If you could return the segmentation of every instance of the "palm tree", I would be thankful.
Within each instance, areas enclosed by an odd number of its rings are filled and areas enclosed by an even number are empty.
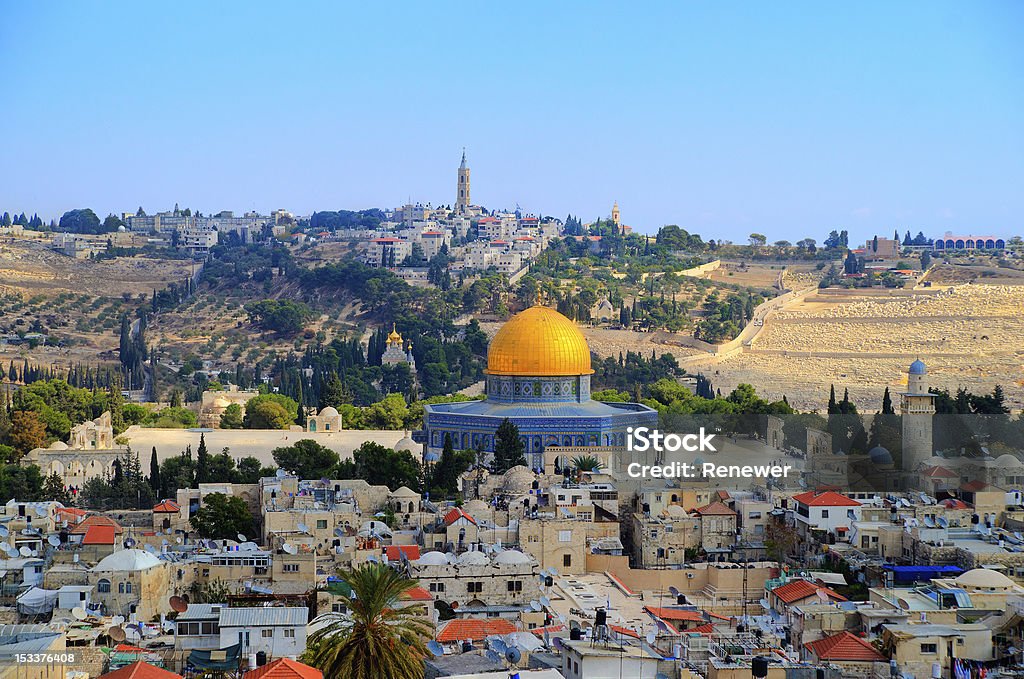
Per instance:
[[[432,634],[428,619],[418,615],[415,608],[403,608],[400,603],[401,595],[417,585],[417,581],[406,578],[390,567],[377,563],[367,563],[357,568],[342,572],[340,578],[352,591],[341,599],[349,612],[344,614],[331,613],[324,616],[326,625],[312,634],[304,658],[311,665],[323,671],[325,676],[338,679],[422,679],[424,671],[425,641]]]
[[[581,477],[583,473],[593,473],[601,471],[604,467],[603,463],[594,455],[580,455],[572,458],[571,462],[577,473],[577,480]]]

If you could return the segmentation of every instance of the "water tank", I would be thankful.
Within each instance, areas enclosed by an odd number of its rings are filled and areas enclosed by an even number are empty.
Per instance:
[[[766,679],[768,675],[768,665],[769,667],[768,659],[762,656],[758,656],[753,659],[751,665],[752,676],[756,679]]]
[[[258,651],[255,655],[256,666],[264,666],[267,662],[267,655],[265,651]]]

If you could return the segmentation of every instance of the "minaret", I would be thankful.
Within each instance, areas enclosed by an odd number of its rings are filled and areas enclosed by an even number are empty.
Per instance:
[[[902,459],[904,471],[915,472],[919,465],[933,456],[932,437],[933,417],[936,411],[934,394],[928,391],[926,365],[920,360],[915,360],[911,365],[908,372],[908,387],[906,392],[901,395],[902,437]]]
[[[616,227],[620,227],[620,211],[616,201],[613,205],[611,215],[611,219],[613,223]]]
[[[458,170],[458,187],[456,206],[456,212],[463,213],[470,204],[470,170],[467,165],[466,161],[465,148],[463,152],[460,166]]]

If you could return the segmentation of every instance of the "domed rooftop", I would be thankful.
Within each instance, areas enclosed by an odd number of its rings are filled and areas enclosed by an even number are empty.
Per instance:
[[[1000,467],[1018,467],[1024,465],[1019,458],[1007,453],[999,456],[995,461],[995,466]]]
[[[909,372],[910,375],[924,375],[928,372],[926,366],[920,359],[916,360],[910,365]]]
[[[477,499],[473,499],[466,503],[463,507],[464,510],[472,515],[479,513],[487,512],[491,509],[489,505],[481,500]]]
[[[487,373],[493,375],[530,376],[564,376],[587,375],[592,374],[590,351],[586,339],[574,322],[553,309],[539,305],[531,307],[516,315],[502,326],[491,342],[489,347]]]
[[[68,450],[69,446],[65,443],[58,440],[51,444],[48,449],[51,450]]]
[[[318,414],[319,417],[335,417],[339,415],[339,413],[334,407],[328,406],[319,411]]]
[[[515,550],[506,550],[499,553],[494,559],[494,564],[516,565],[530,563],[531,561],[531,557],[522,552]]]
[[[1015,583],[1008,577],[994,570],[983,568],[977,568],[966,572],[955,578],[955,582],[962,587],[997,589],[1009,589],[1014,587]]]
[[[412,453],[414,453],[422,449],[421,445],[416,443],[411,437],[404,437],[395,445],[394,450],[397,452],[406,451]]]
[[[160,559],[146,551],[138,549],[125,549],[113,553],[105,557],[91,569],[95,572],[109,572],[113,571],[126,572],[131,572],[147,570],[162,563]]]
[[[893,459],[891,453],[885,448],[881,446],[876,446],[869,451],[868,454],[871,461],[876,464],[893,464]]]
[[[448,560],[445,553],[438,551],[432,551],[422,554],[416,562],[417,565],[426,566],[439,566],[448,565]]]
[[[487,565],[489,561],[487,557],[483,552],[475,551],[468,551],[459,557],[458,562],[459,565]]]
[[[503,476],[503,489],[506,493],[513,494],[520,494],[525,493],[531,490],[534,479],[534,474],[531,470],[524,466],[519,465],[509,469]]]

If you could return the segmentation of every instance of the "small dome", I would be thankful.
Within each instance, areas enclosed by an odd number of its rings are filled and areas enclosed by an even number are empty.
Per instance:
[[[928,372],[926,366],[920,359],[916,360],[910,365],[909,372],[910,375],[924,375]]]
[[[1016,584],[1009,578],[1003,574],[991,569],[981,568],[977,568],[966,572],[955,578],[955,582],[959,585],[966,588],[1011,589]]]
[[[515,550],[506,550],[501,552],[495,557],[494,562],[495,564],[514,565],[526,564],[531,562],[531,557],[522,552]]]
[[[448,565],[448,560],[445,553],[438,551],[431,551],[423,554],[420,557],[415,563],[421,566],[441,566]]]
[[[69,446],[65,443],[58,440],[51,444],[48,449],[51,450],[68,450]]]
[[[395,445],[394,450],[397,452],[406,451],[412,453],[416,452],[422,448],[422,446],[414,441],[411,437],[404,437]]]
[[[995,460],[995,467],[1019,467],[1024,465],[1019,458],[1007,453],[1000,456]]]
[[[463,510],[472,515],[476,515],[490,511],[490,506],[486,503],[479,499],[475,499],[468,502],[463,506]]]
[[[328,406],[318,412],[318,417],[336,417],[340,414],[334,407]]]
[[[423,454],[423,458],[424,462],[434,462],[438,461],[440,456],[436,453],[428,451]]]
[[[402,486],[388,495],[391,497],[419,497],[419,493],[417,493],[406,486]]]
[[[677,505],[669,505],[665,508],[664,512],[667,516],[675,518],[680,517],[686,517],[686,512],[681,506]]]
[[[161,564],[161,560],[154,555],[139,549],[125,549],[113,553],[105,557],[94,566],[91,570],[95,572],[131,572],[147,570]]]
[[[515,466],[506,471],[503,477],[503,490],[509,494],[523,494],[530,490],[535,479],[534,472],[523,466]]]
[[[458,558],[458,564],[461,566],[482,566],[488,564],[488,558],[484,553],[477,551],[468,551]]]
[[[893,459],[891,453],[885,448],[881,446],[876,446],[870,450],[868,454],[871,461],[872,462],[880,465],[893,464]]]

